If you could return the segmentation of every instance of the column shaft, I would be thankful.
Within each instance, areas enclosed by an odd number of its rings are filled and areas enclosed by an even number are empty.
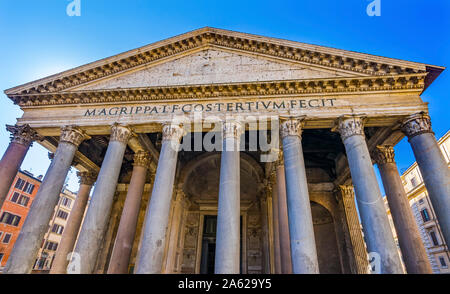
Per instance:
[[[311,209],[306,176],[301,140],[301,121],[296,119],[290,119],[282,124],[281,131],[284,155],[287,199],[292,265],[293,274],[314,274],[319,273],[318,261],[314,233]]]
[[[80,274],[91,274],[94,272],[98,254],[107,226],[110,215],[124,154],[128,140],[132,133],[129,128],[115,124],[112,128],[111,138],[103,161],[91,199],[78,239],[74,252],[78,254],[80,259]]]
[[[179,141],[184,132],[181,127],[177,125],[169,125],[163,126],[163,140],[152,192],[150,202],[144,222],[143,234],[137,262],[136,274],[154,274],[161,273],[166,239],[166,232],[167,228],[176,169]]]
[[[284,274],[292,274],[292,263],[290,245],[289,224],[287,203],[286,194],[286,186],[284,164],[279,164],[276,169],[277,179],[278,201],[279,228],[280,248],[281,256],[281,272]]]
[[[75,244],[84,214],[91,189],[97,175],[86,173],[78,173],[80,180],[80,185],[74,205],[71,211],[60,242],[57,249],[50,273],[51,274],[67,274],[67,266],[69,262],[68,258],[74,248]]]
[[[240,163],[239,138],[242,128],[240,124],[235,122],[226,122],[224,125],[223,148],[221,160],[218,211],[215,260],[215,274],[238,274],[240,271]]]
[[[132,175],[123,209],[117,234],[108,269],[108,274],[127,274],[131,255],[132,248],[134,241],[138,219],[141,201],[144,189],[148,167],[150,163],[147,153],[143,152],[135,155]]]
[[[434,209],[440,226],[443,233],[446,244],[450,244],[450,171],[447,163],[440,149],[433,132],[432,133],[430,117],[426,114],[420,113],[411,116],[404,121],[402,127],[403,132],[408,136],[415,157],[423,178],[425,186]]]
[[[345,147],[349,165],[353,183],[355,188],[357,204],[360,214],[367,246],[369,251],[379,254],[381,265],[380,272],[385,274],[392,273],[403,273],[400,259],[390,226],[384,204],[375,174],[363,131],[363,123],[361,117],[353,116],[345,116],[340,119],[339,125],[339,129]]]
[[[62,134],[54,157],[39,189],[33,201],[28,214],[21,231],[15,243],[13,250],[3,273],[25,274],[31,272],[37,254],[44,236],[48,229],[48,225],[60,196],[61,191],[79,144],[86,138],[85,133],[75,128],[70,127],[62,129]]]
[[[272,198],[273,204],[272,208],[273,212],[273,220],[274,242],[274,252],[275,274],[280,274],[282,273],[281,268],[282,268],[281,264],[280,239],[279,222],[279,218],[278,197],[277,180],[276,176],[273,177]]]
[[[394,160],[394,151],[392,146],[377,146],[377,150],[374,155],[376,161],[380,172],[393,221],[397,234],[400,247],[407,272],[415,274],[431,274],[432,270],[414,217],[403,185]]]

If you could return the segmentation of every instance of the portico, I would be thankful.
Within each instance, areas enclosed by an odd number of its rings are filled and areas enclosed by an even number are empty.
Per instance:
[[[70,165],[96,180],[90,202],[86,208],[86,200],[93,183],[80,182],[80,207],[70,220],[70,231],[63,234],[64,249],[57,253],[54,273],[65,273],[67,253],[80,260],[79,273],[291,273],[368,273],[369,252],[379,257],[380,273],[403,273],[401,262],[389,225],[373,165],[375,160],[383,174],[398,175],[395,166],[386,167],[377,155],[381,146],[394,146],[407,135],[410,141],[432,199],[444,233],[448,231],[449,191],[449,174],[447,166],[437,152],[427,105],[419,96],[442,71],[441,67],[211,28],[203,28],[43,79],[7,90],[6,94],[24,111],[15,128],[22,128],[30,142],[35,140],[55,155],[6,268],[5,273],[29,273],[63,181]],[[418,232],[407,213],[400,184],[382,178],[386,190],[397,230],[402,230],[401,248],[408,272],[428,273],[424,248],[402,245],[419,240]],[[21,152],[18,161],[9,151],[3,156],[1,170],[17,168],[17,163],[3,166],[3,162],[20,162]],[[435,175],[428,179],[426,173]]]

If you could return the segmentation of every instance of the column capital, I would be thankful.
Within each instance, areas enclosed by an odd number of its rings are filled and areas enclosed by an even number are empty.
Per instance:
[[[111,127],[111,132],[110,141],[117,141],[122,143],[127,144],[130,138],[135,135],[130,127],[125,125],[122,125],[118,123],[114,123]]]
[[[28,147],[31,146],[32,142],[37,140],[38,141],[42,141],[44,138],[41,136],[35,131],[27,124],[25,125],[6,125],[6,129],[11,133],[10,140],[11,138],[11,142],[20,144]]]
[[[133,165],[136,166],[141,166],[147,168],[149,167],[151,161],[149,152],[143,151],[139,151],[135,153],[133,161]]]
[[[223,139],[228,138],[235,138],[239,140],[243,132],[244,132],[243,127],[241,122],[235,120],[231,120],[223,123]]]
[[[92,172],[88,171],[86,172],[77,172],[77,176],[79,177],[79,181],[80,185],[85,185],[92,186],[95,182],[97,178],[98,174],[96,172]]]
[[[332,131],[339,132],[343,141],[348,138],[355,135],[359,135],[364,136],[364,122],[366,117],[363,115],[343,115],[336,120],[335,125],[332,129]]]
[[[61,128],[61,131],[60,142],[67,142],[72,144],[78,147],[81,143],[81,142],[90,138],[85,132],[76,126],[65,126]]]
[[[372,157],[375,162],[379,165],[385,164],[388,163],[395,163],[395,154],[393,146],[389,145],[377,145],[372,153]]]
[[[185,135],[185,131],[182,126],[181,124],[167,123],[163,125],[162,131],[163,137],[162,141],[174,141],[179,142],[184,135]]]
[[[354,187],[351,185],[338,185],[337,189],[342,196],[342,198],[353,198],[354,196]]]
[[[301,138],[303,125],[304,125],[304,120],[305,116],[300,116],[302,117],[296,117],[280,118],[281,122],[280,127],[280,134],[282,138],[282,139],[288,136],[297,136]]]
[[[415,136],[425,133],[430,133],[434,134],[431,127],[431,120],[429,115],[424,112],[420,112],[412,115],[408,117],[401,122],[401,129],[403,133],[407,136],[409,140]]]

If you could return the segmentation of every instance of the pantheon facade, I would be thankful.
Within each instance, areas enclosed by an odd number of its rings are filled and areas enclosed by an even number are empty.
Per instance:
[[[30,273],[69,169],[75,166],[81,179],[78,194],[49,273],[138,273],[240,273],[244,274],[273,273],[431,273],[431,269],[395,163],[393,147],[407,135],[446,241],[450,245],[450,174],[433,134],[428,108],[421,95],[445,68],[443,67],[206,27],[6,90],[6,96],[24,111],[16,124],[7,126],[12,139],[0,163],[0,205],[32,142],[49,150],[51,162],[3,273]],[[401,257],[393,238],[373,165],[379,169],[398,237]]]

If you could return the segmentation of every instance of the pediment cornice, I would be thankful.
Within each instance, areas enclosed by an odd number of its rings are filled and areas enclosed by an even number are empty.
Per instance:
[[[222,97],[265,97],[320,94],[326,95],[351,93],[351,94],[375,92],[414,91],[419,93],[424,89],[426,73],[391,75],[362,77],[296,80],[290,80],[263,82],[193,85],[118,89],[98,90],[68,91],[49,93],[19,94],[9,96],[13,101],[22,107],[73,104],[128,102],[187,99],[216,99]]]
[[[45,94],[60,92],[97,80],[106,78],[135,68],[159,60],[199,48],[219,47],[257,54],[273,58],[274,57],[288,61],[306,63],[314,66],[318,66],[340,71],[344,71],[362,76],[404,75],[430,72],[434,73],[425,82],[425,87],[445,68],[418,63],[354,52],[302,43],[235,32],[207,27],[161,41],[108,58],[104,59],[32,82],[4,91],[10,98],[22,95]]]

